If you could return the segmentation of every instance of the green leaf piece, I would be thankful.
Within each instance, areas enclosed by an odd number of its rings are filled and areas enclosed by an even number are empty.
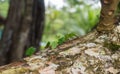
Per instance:
[[[25,54],[28,56],[29,56],[33,55],[36,49],[37,48],[31,47],[27,49]]]
[[[57,40],[51,42],[47,42],[46,46],[44,47],[46,48],[51,47],[53,49],[57,47],[59,45],[60,45],[66,41],[75,37],[77,37],[77,35],[76,34],[72,32],[73,33],[68,33],[64,35],[60,34],[56,36],[57,38]]]
[[[61,43],[65,42],[65,37],[62,37],[58,39],[58,45],[63,44]]]
[[[54,42],[51,42],[51,48],[53,49],[57,47],[58,43],[56,41],[52,41]]]
[[[50,42],[47,42],[46,46],[44,47],[47,48],[50,46]]]

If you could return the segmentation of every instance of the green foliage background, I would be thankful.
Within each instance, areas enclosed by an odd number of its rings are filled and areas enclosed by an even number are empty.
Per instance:
[[[54,41],[58,38],[55,37],[59,34],[63,34],[64,35],[68,33],[72,33],[70,32],[77,34],[78,36],[80,35],[84,35],[90,31],[91,31],[91,27],[92,29],[96,24],[98,22],[100,10],[100,6],[98,5],[97,7],[98,1],[98,0],[93,3],[86,3],[91,1],[89,0],[67,0],[65,1],[67,5],[68,6],[64,6],[60,9],[57,9],[56,6],[52,5],[49,5],[46,9],[46,26],[44,32],[43,38],[43,42],[50,41]]]
[[[65,3],[68,6],[63,6],[62,8],[58,9],[57,10],[56,6],[49,4],[47,8],[46,6],[46,15],[45,28],[43,37],[42,42],[41,41],[42,46],[47,45],[45,44],[49,41],[53,41],[57,40],[57,35],[61,35],[62,33],[62,35],[66,34],[71,33],[71,32],[76,34],[77,36],[82,35],[83,35],[89,32],[93,26],[97,23],[99,18],[100,8],[99,6],[96,7],[94,6],[98,4],[99,3],[95,1],[94,3],[88,3],[92,1],[93,0],[66,0]],[[10,0],[3,0],[5,1],[0,0],[0,15],[3,15],[1,16],[6,17],[7,15],[8,8],[9,6],[8,1]],[[0,27],[0,33],[2,33],[3,27]]]
[[[5,1],[0,0],[0,15],[2,15],[4,17],[8,16],[7,15],[7,13],[9,5],[8,0],[3,0]]]

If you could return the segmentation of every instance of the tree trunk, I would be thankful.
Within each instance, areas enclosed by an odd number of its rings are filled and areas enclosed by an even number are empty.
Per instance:
[[[115,26],[115,21],[116,19],[115,18],[116,14],[115,16],[117,9],[118,5],[120,1],[120,0],[100,0],[101,2],[102,7],[101,12],[101,14],[99,24],[97,28],[98,31],[108,31],[112,30]]]
[[[10,0],[10,6],[7,19],[3,35],[2,34],[2,38],[0,42],[0,59],[1,57],[0,65],[1,65],[12,62],[13,61],[21,59],[24,56],[25,50],[26,49],[32,46],[36,48],[37,50],[35,51],[39,51],[38,50],[40,46],[39,44],[40,42],[43,30],[44,22],[45,9],[44,4],[44,0],[19,0],[21,1],[15,0]]]
[[[0,41],[0,59],[1,57],[0,65],[6,64],[7,60],[7,53],[10,49],[10,47],[12,43],[12,39],[13,33],[17,30],[18,30],[21,20],[23,12],[22,13],[23,9],[23,3],[22,5],[23,1],[24,0],[17,1],[19,0],[10,0],[10,6],[8,15],[6,23],[5,28],[3,32],[2,39]]]
[[[33,14],[33,20],[31,25],[32,27],[31,26],[31,31],[29,35],[27,46],[28,47],[32,46],[36,48],[36,52],[40,50],[40,44],[43,32],[44,28],[45,13],[45,9],[44,0],[34,0]]]
[[[19,29],[16,30],[18,31],[14,31],[17,33],[14,33],[12,41],[12,44],[8,53],[8,58],[9,62],[19,60],[23,57],[24,53],[24,49],[26,45],[26,43],[30,30],[31,25],[30,27],[32,20],[32,14],[33,0],[29,1],[30,0],[23,0],[23,1],[25,4],[25,8],[22,20],[20,26],[19,24]]]

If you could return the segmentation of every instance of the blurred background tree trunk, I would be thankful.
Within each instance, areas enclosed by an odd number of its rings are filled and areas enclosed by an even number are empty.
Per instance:
[[[31,26],[31,31],[30,29],[31,33],[30,31],[29,36],[27,46],[28,47],[32,46],[36,48],[36,52],[39,51],[40,47],[39,44],[40,46],[40,42],[42,37],[44,26],[45,13],[45,9],[44,0],[34,0],[33,11],[32,19],[33,19]]]
[[[17,0],[10,0],[10,5],[7,18],[6,21],[6,25],[5,23],[4,30],[2,35],[2,39],[0,41],[0,56],[1,60],[0,61],[0,65],[6,64],[11,62],[14,61],[19,60],[23,57],[25,50],[26,49],[32,46],[36,48],[37,50],[35,51],[38,51],[40,46],[40,41],[42,36],[44,21],[44,12],[45,14],[44,0],[19,0],[21,1]]]

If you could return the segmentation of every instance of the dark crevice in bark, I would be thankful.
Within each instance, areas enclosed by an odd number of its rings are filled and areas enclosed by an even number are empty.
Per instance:
[[[27,47],[28,47],[32,46],[36,48],[36,52],[40,50],[40,43],[41,41],[44,28],[45,13],[45,9],[44,0],[34,0],[33,14],[32,18],[33,16],[33,20],[31,26],[31,32],[29,34],[28,42]]]
[[[0,26],[3,25],[5,25],[6,19],[0,15]]]

